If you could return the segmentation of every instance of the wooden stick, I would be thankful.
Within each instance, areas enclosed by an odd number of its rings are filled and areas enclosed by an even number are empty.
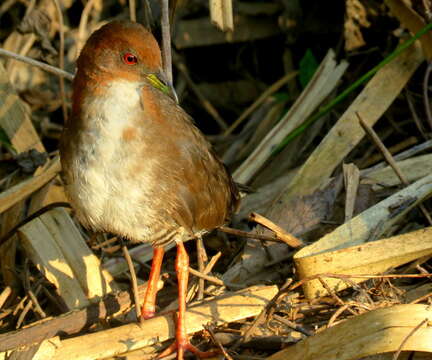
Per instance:
[[[162,39],[163,64],[165,74],[170,85],[174,84],[173,83],[172,68],[171,45],[171,38],[169,18],[169,0],[161,0],[161,7],[162,13],[161,17]]]
[[[190,267],[189,266],[189,271],[191,274],[196,276],[204,280],[206,280],[220,286],[225,286],[224,282],[216,277],[210,276],[194,269]],[[200,298],[199,300],[201,300]]]
[[[112,357],[123,353],[128,352],[168,340],[175,335],[175,323],[170,313],[164,316],[159,316],[145,321],[144,326],[134,323],[98,332],[63,340],[60,344],[53,344],[46,353],[36,355],[46,360],[86,360]],[[211,321],[218,324],[236,321],[257,315],[269,301],[278,291],[277,286],[259,286],[226,295],[190,308],[186,313],[186,329],[189,334],[203,330],[203,325]]]
[[[89,14],[93,7],[96,2],[96,0],[89,0],[85,5],[83,10],[81,14],[80,21],[78,28],[78,34],[76,46],[76,57],[77,59],[84,45],[86,38],[86,28],[88,21]]]
[[[56,8],[58,20],[59,29],[58,29],[60,41],[59,58],[59,64],[60,70],[64,70],[64,27],[63,16],[59,0],[53,0]],[[68,115],[67,110],[65,90],[64,77],[59,74],[60,92],[60,97],[62,101],[62,108],[64,121],[66,124]]]
[[[198,236],[196,240],[197,248],[197,252],[198,272],[202,273],[205,267],[205,263],[209,260],[208,259],[204,245],[202,238],[202,236]],[[200,277],[198,282],[199,286],[197,298],[197,300],[202,300],[204,297],[204,288],[205,282],[203,277]]]
[[[12,290],[10,286],[6,286],[0,294],[0,310],[8,298],[12,293]]]
[[[130,19],[132,22],[136,22],[136,1],[134,0],[129,0],[129,9]]]
[[[135,305],[137,320],[138,321],[142,322],[143,320],[141,317],[141,309],[139,299],[139,293],[138,289],[137,278],[134,266],[128,250],[127,246],[123,245],[122,248],[123,254],[126,260],[129,270],[131,277],[131,283],[133,294]]]
[[[274,232],[279,239],[284,242],[289,246],[295,248],[303,246],[305,244],[301,240],[288,233],[283,229],[274,223],[270,220],[259,214],[254,212],[252,212],[249,217],[250,220],[255,222],[265,227]]]
[[[53,337],[60,334],[68,335],[72,335],[82,331],[89,327],[89,326],[114,314],[123,311],[131,306],[133,298],[127,290],[116,294],[110,294],[98,303],[91,305],[86,308],[76,311],[69,312],[65,314],[30,326],[22,330],[0,334],[0,351],[2,352],[16,348],[40,342],[47,338]],[[138,292],[140,296],[144,296],[147,284],[138,286]]]
[[[64,77],[68,80],[73,81],[74,75],[70,73],[47,64],[33,59],[28,57],[17,54],[4,49],[0,48],[0,56],[3,56],[11,58],[15,60],[23,62],[36,67],[40,68],[45,71],[51,73],[55,75]]]
[[[253,232],[250,232],[222,226],[217,229],[223,232],[241,237],[242,237],[260,240],[267,241],[276,242],[280,243],[285,242],[275,236],[271,236],[262,234],[257,234]]]

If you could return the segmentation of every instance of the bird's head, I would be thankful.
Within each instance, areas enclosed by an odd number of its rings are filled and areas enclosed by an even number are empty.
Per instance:
[[[87,41],[77,61],[77,77],[83,76],[87,78],[93,79],[102,84],[107,81],[115,79],[120,79],[135,82],[140,82],[147,81],[153,86],[165,93],[170,94],[172,90],[171,85],[167,83],[165,76],[162,70],[161,52],[158,43],[152,34],[141,25],[136,23],[125,21],[114,21],[105,25],[93,33]]]

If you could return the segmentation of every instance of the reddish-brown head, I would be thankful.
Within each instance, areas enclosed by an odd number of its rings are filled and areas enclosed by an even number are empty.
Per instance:
[[[122,78],[126,80],[135,81],[142,79],[146,75],[159,72],[161,68],[161,54],[159,46],[152,34],[139,24],[126,21],[114,21],[105,25],[91,35],[83,49],[77,61],[77,77],[82,73],[94,77],[102,76],[104,80],[108,80],[112,78]]]

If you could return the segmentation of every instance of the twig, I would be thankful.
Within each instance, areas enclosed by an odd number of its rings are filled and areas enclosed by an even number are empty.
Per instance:
[[[6,286],[2,292],[1,291],[0,298],[0,309],[1,309],[6,301],[12,293],[12,288],[10,286]]]
[[[405,94],[409,107],[410,111],[412,115],[414,121],[419,131],[425,140],[429,139],[428,138],[427,136],[424,128],[415,109],[415,107],[413,103],[413,101],[410,94],[409,94],[407,90]]]
[[[24,304],[27,300],[28,299],[28,295],[25,295],[19,302],[15,307],[12,314],[14,316],[16,316],[19,311],[19,310],[24,308]]]
[[[429,82],[430,74],[432,70],[432,62],[429,62],[427,67],[426,70],[423,83],[423,98],[425,109],[427,120],[431,129],[432,129],[432,116],[429,97],[428,95],[429,91],[428,86],[429,88]]]
[[[136,312],[137,320],[138,321],[142,322],[143,320],[141,316],[141,311],[139,299],[139,294],[138,290],[137,279],[134,266],[127,247],[128,246],[122,245],[122,250],[128,266],[131,277],[131,282],[133,293],[134,300],[135,304],[135,308]]]
[[[328,321],[326,327],[328,328],[333,327],[336,320],[339,316],[341,314],[346,310],[351,308],[349,304],[344,304],[344,305],[338,308],[332,315]]]
[[[169,0],[161,0],[161,7],[162,13],[161,17],[162,39],[163,66],[165,74],[170,85],[174,84],[173,83],[172,68],[171,45],[171,38],[169,18]]]
[[[208,275],[203,272],[198,271],[190,267],[189,266],[189,271],[191,274],[200,278],[208,281],[220,286],[225,286],[224,282],[222,280],[215,277],[211,276]]]
[[[254,103],[247,108],[234,122],[224,133],[225,136],[231,134],[247,117],[251,114],[270,96],[277,91],[284,85],[289,81],[293,79],[297,76],[297,72],[292,72],[287,74],[278,80],[265,90]]]
[[[217,254],[212,257],[200,275],[204,274],[205,275],[206,275],[211,272],[217,261],[218,261],[222,254],[223,253],[219,252]],[[188,303],[195,295],[197,291],[197,284],[193,284],[188,291],[187,298]],[[171,302],[171,304],[166,307],[167,308],[171,308],[169,307],[173,304]]]
[[[59,61],[59,66],[61,70],[64,70],[64,29],[63,16],[60,4],[59,5],[59,0],[53,0],[55,5],[58,17],[59,25],[59,30],[58,28],[60,38]],[[65,91],[64,77],[59,75],[60,89],[60,95],[62,102],[62,108],[64,121],[66,124],[68,115],[67,112],[66,96]]]
[[[272,317],[276,320],[280,322],[285,325],[294,330],[302,333],[307,336],[311,336],[314,334],[303,327],[298,325],[294,322],[286,319],[278,315],[274,314]]]
[[[33,303],[34,307],[34,311],[38,313],[42,318],[46,318],[47,316],[46,314],[41,307],[38,300],[36,296],[31,289],[30,291],[29,289],[28,294],[30,298]],[[38,293],[42,287],[40,284],[36,291],[36,293]]]
[[[304,246],[304,243],[299,239],[288,233],[283,229],[274,223],[270,220],[259,214],[254,212],[252,212],[249,217],[250,220],[255,222],[267,228],[275,233],[278,238],[289,246],[295,248],[299,247]]]
[[[117,236],[107,240],[100,243],[96,244],[90,247],[94,250],[97,250],[102,248],[106,246],[117,242],[118,240]]]
[[[242,237],[260,240],[267,241],[282,243],[283,241],[275,236],[270,235],[258,234],[251,232],[236,229],[223,226],[218,228],[218,230],[222,231],[222,232]]]
[[[429,320],[430,319],[426,318],[420,322],[417,326],[410,331],[401,343],[398,349],[393,356],[393,360],[397,360],[398,359],[403,347],[406,343],[410,337],[412,337],[420,328],[421,327],[429,321]]]
[[[360,124],[365,132],[366,132],[373,142],[378,149],[379,149],[390,166],[399,178],[402,183],[406,185],[410,185],[405,177],[391,154],[382,142],[379,137],[376,133],[361,117],[358,112],[356,114],[359,119]],[[423,204],[419,204],[418,206],[426,218],[430,225],[432,225],[432,218]]]
[[[78,29],[78,35],[76,49],[76,57],[77,59],[83,47],[83,45],[85,41],[86,35],[85,37],[85,32],[88,21],[89,14],[94,5],[94,4],[96,0],[89,0],[86,4],[82,12]]]
[[[228,353],[221,343],[216,337],[213,331],[210,326],[206,325],[203,325],[204,329],[208,332],[212,340],[218,347],[222,353],[225,357],[225,358],[229,360],[233,360],[233,359]]]
[[[63,303],[62,303],[44,286],[42,286],[42,290],[47,299],[59,310],[59,313],[64,313],[68,311],[68,310],[67,306]]]
[[[68,80],[73,81],[74,75],[70,73],[55,67],[28,57],[17,54],[4,49],[0,48],[0,56],[8,57],[28,64],[40,68],[45,71],[51,73],[55,75],[64,77]]]
[[[196,241],[197,247],[198,268],[199,272],[203,271],[205,267],[205,262],[209,261],[208,260],[208,259],[203,242],[202,237],[198,236]],[[204,296],[204,278],[200,277],[199,281],[198,282],[198,293],[197,298],[198,300],[202,300]]]
[[[130,19],[132,22],[136,22],[136,1],[134,0],[129,0],[129,9]]]
[[[288,279],[285,283],[279,290],[275,296],[270,300],[258,316],[254,320],[250,326],[244,332],[242,338],[238,339],[231,348],[231,352],[235,350],[240,346],[242,340],[245,342],[249,341],[258,325],[264,322],[265,318],[266,318],[270,311],[277,303],[281,296],[288,292],[291,288],[290,283],[291,285],[291,279]]]
[[[28,299],[28,301],[20,315],[17,321],[17,323],[15,327],[16,329],[20,328],[25,318],[25,317],[29,311],[32,307],[33,303],[31,299]]]
[[[321,277],[318,277],[318,279],[321,284],[326,290],[330,295],[339,305],[344,306],[345,304],[342,299],[338,296],[336,294]],[[351,314],[355,315],[359,315],[357,313],[352,310],[348,307],[347,310],[352,313]]]
[[[28,39],[23,39],[25,44],[21,44],[23,45],[19,47],[19,54],[25,57],[28,52],[29,52],[37,38],[35,33],[31,33],[27,38]],[[14,63],[9,62],[7,69],[11,82],[15,81],[17,77],[17,68]],[[26,9],[26,16],[27,14],[28,13]],[[34,2],[33,0],[32,3]]]

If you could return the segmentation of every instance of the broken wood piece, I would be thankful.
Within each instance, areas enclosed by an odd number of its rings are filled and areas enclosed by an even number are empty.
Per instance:
[[[425,256],[432,254],[432,227],[428,227],[417,231],[363,244],[334,251],[323,252],[301,257],[295,256],[295,263],[301,279],[303,279],[324,273],[322,280],[326,283],[327,290],[318,279],[309,280],[303,285],[306,297],[310,299],[323,296],[328,294],[327,288],[333,291],[340,291],[349,287],[354,283],[359,283],[367,280],[367,278],[361,278],[351,277],[349,282],[339,279],[325,276],[325,274],[368,275],[382,274],[393,268]]]
[[[165,341],[175,337],[175,326],[172,314],[162,315],[145,321],[143,326],[134,323],[107,330],[63,340],[52,345],[50,350],[44,348],[45,354],[35,354],[45,360],[81,360],[100,359],[114,356]],[[236,321],[259,314],[263,308],[278,292],[277,286],[256,286],[211,300],[190,308],[186,313],[186,329],[189,334],[203,330],[203,325],[209,322],[220,324]],[[49,343],[49,339],[41,344]],[[54,355],[51,354],[54,348]]]
[[[125,259],[127,263],[131,280],[131,286],[133,294],[134,299],[136,316],[136,320],[141,322],[145,319],[141,316],[141,308],[139,298],[139,294],[137,278],[134,266],[127,247],[126,245],[122,245],[122,251]]]
[[[300,250],[294,257],[299,258],[309,256],[326,251],[331,251],[361,244],[365,242],[374,240],[378,238],[395,223],[405,216],[412,208],[432,194],[432,174],[419,180],[402,190],[396,193],[361,213],[348,222],[338,227],[331,233],[327,234],[318,241]]]
[[[232,0],[209,0],[209,4],[211,21],[218,27],[223,31],[234,31],[233,13]]]
[[[390,12],[400,21],[402,27],[404,27],[414,34],[420,31],[426,24],[424,18],[412,8],[412,3],[407,3],[402,0],[386,0],[385,3],[389,8]],[[419,40],[422,46],[422,48],[428,61],[432,60],[432,34],[429,32],[422,36]]]
[[[7,286],[1,291],[0,296],[0,309],[2,308],[4,304],[7,300],[8,298],[12,293],[12,288],[9,286]]]
[[[18,153],[32,149],[36,149],[40,152],[44,152],[45,150],[35,129],[31,121],[28,109],[18,96],[15,90],[10,83],[8,74],[2,64],[0,62],[0,126],[4,131],[10,140],[13,147]]]
[[[253,221],[265,227],[274,232],[276,236],[290,247],[297,248],[302,246],[305,244],[301,240],[292,235],[288,233],[282,228],[277,225],[270,220],[259,214],[254,212],[252,212],[249,217],[249,220]]]
[[[18,231],[24,248],[32,261],[51,283],[55,285],[59,295],[70,309],[85,307],[92,301],[96,301],[101,297],[112,291],[115,284],[112,277],[107,271],[103,270],[98,259],[88,247],[68,213],[63,208],[57,208],[47,212],[23,226]]]
[[[50,181],[60,172],[61,168],[59,157],[55,157],[52,161],[50,165],[41,175],[35,176],[23,181],[0,193],[0,214],[20,201],[24,199],[30,195],[34,192],[42,187]]]
[[[359,186],[360,174],[359,170],[356,165],[352,163],[348,164],[343,163],[343,171],[345,187],[346,191],[345,210],[345,222],[349,221],[352,217],[354,212],[355,204],[357,197],[358,188]]]
[[[432,309],[426,305],[398,305],[372,311],[346,320],[341,323],[303,340],[267,358],[267,360],[313,360],[317,359],[336,360],[350,360],[363,358],[378,354],[398,351],[401,344],[403,344],[401,351],[415,351],[432,352],[432,326],[424,319],[432,319]]]

